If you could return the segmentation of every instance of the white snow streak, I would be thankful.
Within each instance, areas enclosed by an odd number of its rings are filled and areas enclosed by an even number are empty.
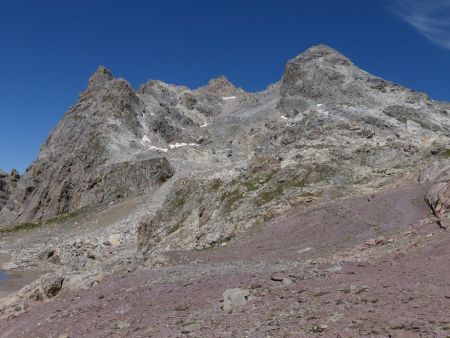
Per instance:
[[[195,143],[188,143],[190,144],[184,143],[176,143],[172,144],[169,144],[169,148],[172,149],[173,149],[186,146],[197,146],[197,144]]]
[[[165,152],[166,152],[170,149],[157,147],[153,145],[152,145],[150,140],[147,135],[144,135],[141,141],[146,144],[148,144],[148,149],[151,150],[155,150]]]

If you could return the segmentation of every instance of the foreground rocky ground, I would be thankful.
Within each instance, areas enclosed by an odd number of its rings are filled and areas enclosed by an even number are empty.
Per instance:
[[[448,312],[450,297],[450,285],[443,276],[449,275],[450,238],[447,231],[438,226],[423,198],[428,186],[414,182],[374,194],[318,204],[305,211],[295,212],[262,225],[257,229],[235,238],[221,247],[197,251],[170,251],[165,254],[165,265],[159,268],[104,277],[94,288],[63,294],[48,304],[29,300],[24,307],[24,312],[1,321],[0,326],[1,337],[82,337],[183,337],[263,337],[293,336],[356,337],[365,335],[375,337],[445,337],[450,327]],[[227,300],[223,301],[223,294],[228,289],[236,289],[225,294]]]

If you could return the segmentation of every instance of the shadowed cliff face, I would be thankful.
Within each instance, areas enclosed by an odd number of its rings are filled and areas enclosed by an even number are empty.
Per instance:
[[[48,137],[37,158],[24,175],[12,182],[9,174],[0,178],[0,225],[49,218],[85,207],[112,203],[123,198],[150,192],[176,173],[201,183],[188,185],[186,194],[203,193],[219,204],[225,216],[239,224],[261,213],[261,200],[274,204],[301,194],[318,194],[326,190],[365,184],[377,186],[387,184],[433,154],[447,148],[450,125],[448,119],[449,105],[432,101],[426,96],[373,76],[359,69],[348,59],[329,47],[321,45],[309,49],[288,62],[281,81],[260,93],[248,93],[230,83],[225,77],[212,80],[205,86],[195,90],[151,80],[135,92],[125,80],[114,78],[108,69],[100,66],[90,79],[88,87]],[[215,174],[225,186],[214,194],[203,187]],[[223,194],[241,199],[236,208],[222,203]],[[238,183],[250,180],[261,175],[261,182],[249,189],[240,187]],[[221,213],[215,213],[205,224],[208,231],[214,232],[216,218]],[[178,208],[167,218],[192,219],[178,214]],[[200,208],[213,208],[213,202],[205,206],[198,204]]]

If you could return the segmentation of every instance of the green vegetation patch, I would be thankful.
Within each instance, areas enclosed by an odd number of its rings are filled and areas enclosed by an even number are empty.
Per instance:
[[[267,191],[263,192],[258,195],[257,203],[258,205],[262,205],[266,204],[279,197],[283,194],[284,188],[283,186],[278,186],[277,188]]]
[[[222,195],[222,198],[221,198],[224,203],[225,210],[229,211],[235,203],[243,198],[244,193],[243,193],[237,188],[233,190]]]
[[[223,183],[220,179],[217,178],[212,180],[209,186],[209,190],[212,192],[216,192],[217,191],[222,187]]]
[[[246,188],[249,191],[253,191],[257,190],[263,185],[271,181],[275,174],[275,171],[273,171],[267,174],[266,174],[259,177],[251,178],[243,182],[243,184]]]
[[[50,219],[32,222],[28,222],[15,225],[12,225],[0,228],[0,234],[10,233],[20,231],[30,230],[38,227],[56,224],[65,222],[77,216],[83,212],[87,208],[82,208],[73,212],[62,214]]]
[[[440,155],[445,158],[450,158],[450,149],[447,149],[443,151]]]
[[[179,209],[183,207],[187,201],[188,193],[184,191],[178,193],[177,194],[174,201],[174,207]]]
[[[168,229],[167,228],[166,235],[170,235],[174,233],[180,229],[183,225],[183,221],[181,221],[172,226]]]
[[[310,177],[311,173],[311,171],[309,171],[302,179],[294,180],[288,182],[287,185],[291,187],[299,188],[303,188],[306,186],[308,178]]]

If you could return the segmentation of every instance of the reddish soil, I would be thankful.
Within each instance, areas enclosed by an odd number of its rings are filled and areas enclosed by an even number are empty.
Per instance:
[[[448,316],[450,308],[450,235],[433,222],[423,198],[426,187],[414,183],[379,195],[362,197],[321,205],[304,212],[277,219],[219,248],[200,251],[180,251],[167,253],[168,265],[163,268],[107,277],[99,286],[72,294],[61,295],[49,303],[28,302],[26,312],[11,319],[0,322],[0,337],[125,337],[361,337],[450,337],[450,320]],[[237,287],[249,289],[251,296],[248,303],[228,314],[222,312],[219,301],[225,289]]]

